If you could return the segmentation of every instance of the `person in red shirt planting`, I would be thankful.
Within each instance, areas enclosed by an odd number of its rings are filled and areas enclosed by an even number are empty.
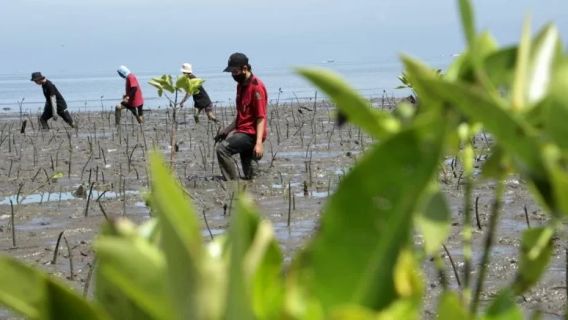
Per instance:
[[[140,85],[135,75],[125,66],[120,66],[117,71],[120,76],[126,80],[125,89],[125,93],[122,100],[120,104],[116,106],[115,113],[115,121],[116,125],[120,125],[121,111],[125,108],[132,112],[139,124],[141,124],[144,122],[143,113],[143,104],[144,102]]]
[[[239,154],[245,179],[252,179],[255,174],[257,161],[262,158],[264,151],[263,144],[267,136],[267,106],[268,100],[267,91],[261,79],[254,75],[246,55],[242,53],[235,53],[230,56],[225,72],[231,72],[233,79],[237,82],[236,103],[237,114],[235,120],[229,125],[220,131],[215,138],[215,142],[219,143],[216,148],[217,155],[221,172],[225,180],[235,180],[239,178],[238,171],[232,158],[233,154]],[[232,135],[228,136],[233,131]]]

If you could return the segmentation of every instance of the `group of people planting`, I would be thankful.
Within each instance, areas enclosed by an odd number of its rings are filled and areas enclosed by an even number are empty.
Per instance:
[[[236,118],[227,126],[219,130],[214,139],[217,144],[216,151],[221,173],[226,181],[239,179],[240,175],[232,158],[234,154],[239,154],[244,175],[243,179],[251,179],[255,174],[257,161],[262,158],[264,151],[263,144],[267,136],[267,108],[268,102],[267,91],[261,79],[252,73],[252,68],[246,55],[238,52],[230,55],[227,66],[223,71],[230,72],[233,78],[237,82],[236,95]],[[52,118],[56,120],[59,116],[74,129],[78,127],[68,111],[65,100],[55,85],[39,72],[33,72],[30,80],[41,86],[46,100],[43,112],[39,119],[42,128],[47,131],[49,127],[47,121]],[[117,71],[120,76],[125,79],[125,92],[120,103],[115,108],[115,124],[120,125],[121,112],[124,108],[130,110],[140,125],[144,123],[143,109],[144,101],[141,88],[135,75],[125,66],[120,66]],[[201,87],[199,91],[192,96],[196,110],[195,121],[199,121],[199,115],[203,110],[210,121],[218,122],[213,112],[213,104],[205,88]],[[197,77],[193,74],[191,64],[185,62],[180,70],[183,74],[191,79]],[[187,94],[180,103],[181,108],[189,98]]]

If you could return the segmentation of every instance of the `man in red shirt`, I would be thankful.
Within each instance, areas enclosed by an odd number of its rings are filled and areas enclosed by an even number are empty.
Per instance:
[[[126,79],[125,89],[125,93],[122,100],[120,104],[116,106],[115,113],[115,121],[116,125],[120,124],[121,111],[126,108],[131,111],[137,120],[140,125],[144,122],[143,113],[143,104],[144,102],[140,86],[136,77],[128,68],[124,66],[120,66],[117,71],[121,77]]]
[[[233,154],[240,154],[241,162],[245,179],[251,179],[255,174],[253,166],[253,159],[255,163],[262,158],[264,151],[263,143],[267,136],[267,104],[268,100],[266,88],[261,80],[253,74],[247,56],[241,53],[235,53],[230,56],[225,72],[231,72],[233,78],[237,83],[236,104],[237,112],[236,119],[228,126],[219,132],[215,138],[215,142],[221,142],[215,147],[222,175],[227,180],[235,180],[239,178],[239,174],[232,158]],[[225,139],[231,131],[235,131],[231,136]]]

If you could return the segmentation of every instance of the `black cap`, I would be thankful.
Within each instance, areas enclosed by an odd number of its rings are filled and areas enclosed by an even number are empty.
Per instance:
[[[237,52],[238,53],[233,53],[229,58],[227,67],[222,71],[225,72],[230,72],[235,68],[239,68],[243,66],[248,65],[248,58],[245,54]]]
[[[45,77],[40,73],[42,72],[33,72],[31,75],[31,81],[43,80]]]

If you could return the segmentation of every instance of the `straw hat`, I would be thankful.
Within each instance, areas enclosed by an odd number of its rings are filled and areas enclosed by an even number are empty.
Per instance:
[[[182,66],[183,67],[179,70],[183,73],[192,73],[192,65],[188,63],[183,63]]]

